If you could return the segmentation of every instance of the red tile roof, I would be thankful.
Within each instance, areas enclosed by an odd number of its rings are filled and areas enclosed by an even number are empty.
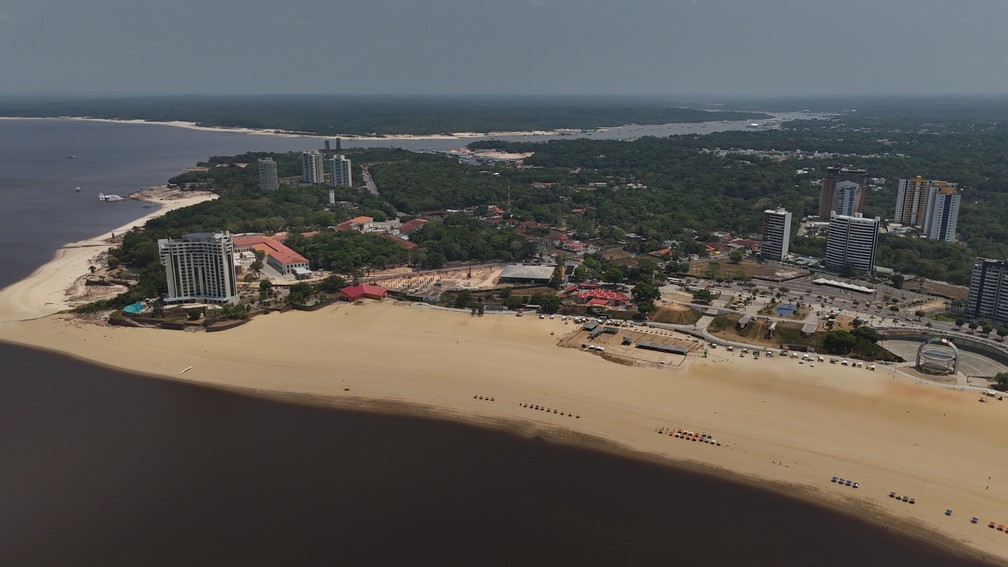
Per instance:
[[[630,299],[625,293],[601,289],[590,289],[577,292],[576,295],[580,300],[589,300],[589,302],[596,300],[601,300],[605,302],[624,302]]]
[[[402,248],[406,250],[412,250],[418,247],[419,245],[415,243],[405,239],[386,233],[382,235],[391,240],[396,244]]]
[[[368,284],[344,287],[340,291],[340,295],[350,301],[354,301],[361,298],[381,299],[387,295],[387,289],[382,287]]]
[[[397,229],[400,234],[408,235],[411,232],[419,228],[429,221],[425,219],[414,219],[401,224]]]
[[[260,250],[281,264],[284,265],[303,263],[307,264],[308,260],[293,250],[274,239],[274,238],[263,235],[232,236],[233,245],[236,250],[245,249],[251,249]]]

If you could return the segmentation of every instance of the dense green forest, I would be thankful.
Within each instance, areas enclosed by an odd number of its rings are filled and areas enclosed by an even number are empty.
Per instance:
[[[0,98],[0,116],[48,117],[71,116],[117,119],[139,119],[153,121],[185,121],[211,127],[237,127],[312,133],[320,135],[354,135],[429,134],[465,132],[518,131],[565,129],[588,129],[629,124],[657,124],[767,118],[765,113],[697,110],[655,100],[579,98],[399,97],[376,97],[289,95],[285,96],[193,96],[106,98]]]

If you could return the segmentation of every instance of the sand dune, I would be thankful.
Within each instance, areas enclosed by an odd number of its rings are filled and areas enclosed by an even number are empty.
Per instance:
[[[633,368],[606,361],[592,353],[556,347],[557,339],[574,328],[559,321],[498,315],[477,317],[388,301],[361,305],[339,305],[311,313],[295,312],[262,316],[239,328],[214,334],[103,327],[63,316],[0,324],[0,339],[53,349],[128,370],[287,398],[300,397],[343,407],[369,407],[373,401],[404,402],[418,412],[585,442],[586,437],[598,438],[603,449],[631,451],[664,461],[709,468],[729,476],[775,487],[893,525],[896,517],[904,528],[930,530],[990,555],[1008,559],[1008,535],[986,527],[987,522],[1008,523],[1008,453],[1002,446],[1008,419],[1008,402],[978,403],[978,394],[907,382],[884,367],[875,372],[830,364],[798,365],[795,360],[739,358],[719,349],[707,360],[695,355],[676,370]],[[723,443],[718,447],[659,434],[659,428],[681,428],[710,433]],[[858,490],[830,482],[832,475],[859,481]],[[916,497],[914,505],[890,499],[890,490]],[[522,404],[546,406],[550,411],[529,409]],[[980,524],[970,524],[970,516],[979,516]]]

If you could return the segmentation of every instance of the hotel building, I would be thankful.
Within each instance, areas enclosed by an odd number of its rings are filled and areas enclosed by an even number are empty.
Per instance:
[[[324,182],[324,157],[322,152],[314,151],[306,151],[302,152],[302,182],[310,184],[320,184]]]
[[[866,218],[859,214],[851,215],[839,215],[834,212],[830,216],[825,263],[827,268],[832,271],[840,271],[847,266],[861,272],[872,272],[875,267],[875,258],[880,218]]]
[[[828,218],[833,211],[843,210],[838,204],[837,185],[843,182],[852,182],[858,186],[852,198],[854,204],[850,214],[863,213],[864,196],[868,178],[866,170],[842,167],[828,167],[820,183],[820,199],[818,216],[822,219]]]
[[[238,303],[238,294],[235,275],[233,242],[230,237],[223,233],[193,233],[177,239],[158,239],[158,248],[161,264],[165,266],[168,291],[165,302],[189,302]]]
[[[977,258],[973,266],[970,285],[965,314],[974,319],[989,319],[997,325],[1008,324],[1008,260],[1000,260]]]
[[[760,244],[760,254],[762,258],[774,261],[783,261],[788,254],[791,226],[792,213],[782,208],[764,210],[762,228],[762,236]]]
[[[267,157],[258,160],[258,168],[261,190],[266,191],[276,191],[278,188],[278,182],[277,165],[272,158]]]
[[[330,160],[331,180],[331,184],[335,186],[352,186],[352,176],[351,161],[343,155],[340,154],[335,156]]]

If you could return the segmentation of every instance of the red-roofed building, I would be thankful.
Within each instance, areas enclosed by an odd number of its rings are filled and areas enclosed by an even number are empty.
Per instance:
[[[759,252],[760,248],[760,242],[750,239],[746,239],[738,238],[740,239],[735,239],[729,242],[729,246],[734,247],[739,247],[744,248],[752,252]]]
[[[251,252],[257,250],[264,252],[268,264],[282,274],[286,275],[297,272],[309,271],[309,261],[298,253],[271,237],[263,235],[238,235],[232,237],[235,252]]]
[[[578,302],[592,306],[601,306],[626,307],[632,298],[623,292],[602,289],[597,287],[586,288],[583,284],[580,288],[574,287],[565,289],[564,293]]]
[[[388,296],[388,290],[384,287],[367,284],[343,287],[340,291],[340,299],[346,301],[352,302],[363,298],[381,300]]]
[[[414,219],[401,224],[394,232],[401,236],[407,237],[410,233],[426,224],[429,221],[425,219]]]
[[[389,234],[383,234],[383,236],[391,240],[396,244],[402,248],[408,251],[412,250],[418,247],[419,245],[403,238]]]
[[[339,224],[334,227],[336,231],[347,230],[356,230],[360,232],[364,232],[365,225],[373,221],[373,217],[363,216],[358,216]]]

